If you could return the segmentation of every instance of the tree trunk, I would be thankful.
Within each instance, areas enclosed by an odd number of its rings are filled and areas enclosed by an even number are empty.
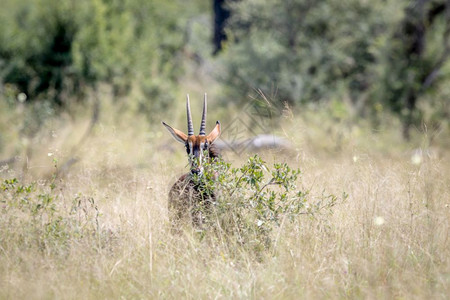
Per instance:
[[[227,39],[224,28],[225,30],[226,21],[230,15],[230,11],[226,7],[226,0],[213,0],[214,20],[214,35],[213,39],[214,49],[213,54],[216,54],[222,50],[222,43]]]

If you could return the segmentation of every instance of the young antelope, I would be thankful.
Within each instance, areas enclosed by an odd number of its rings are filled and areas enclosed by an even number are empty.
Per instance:
[[[189,219],[197,226],[201,226],[204,220],[204,216],[202,213],[216,197],[213,193],[204,193],[202,187],[201,178],[203,171],[202,162],[205,158],[210,160],[218,157],[218,151],[213,144],[220,134],[220,122],[217,121],[214,129],[206,136],[206,132],[207,98],[205,93],[204,97],[202,118],[199,135],[194,135],[193,125],[190,108],[189,95],[187,95],[186,105],[187,115],[188,134],[187,135],[163,122],[162,123],[176,140],[184,144],[189,158],[190,167],[190,171],[180,177],[170,189],[168,203],[170,221],[175,225],[180,221]]]

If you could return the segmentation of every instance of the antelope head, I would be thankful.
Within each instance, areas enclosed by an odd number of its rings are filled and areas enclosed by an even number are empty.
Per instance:
[[[184,144],[189,157],[190,169],[191,174],[201,174],[203,170],[202,166],[202,162],[204,155],[208,155],[210,147],[219,136],[220,134],[220,122],[217,121],[214,129],[206,136],[206,126],[207,104],[206,92],[204,96],[202,118],[199,135],[194,135],[193,125],[190,108],[189,95],[187,95],[186,105],[187,115],[188,134],[187,135],[181,131],[170,126],[164,122],[162,123],[176,140]]]

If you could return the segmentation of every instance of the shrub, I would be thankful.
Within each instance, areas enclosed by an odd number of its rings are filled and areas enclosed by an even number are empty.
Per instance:
[[[212,208],[207,211],[205,219],[206,226],[201,231],[203,235],[209,232],[213,232],[221,237],[256,250],[268,249],[272,243],[272,231],[286,221],[293,221],[300,215],[314,216],[324,212],[332,213],[331,208],[337,204],[339,200],[344,200],[348,196],[344,193],[341,198],[334,195],[323,195],[315,200],[310,194],[310,190],[302,190],[297,188],[297,183],[301,174],[300,169],[292,169],[287,163],[275,163],[272,168],[257,155],[249,158],[243,166],[232,169],[231,164],[221,161],[205,162],[203,175],[193,178],[198,182],[204,195],[209,195],[214,191],[216,196]]]
[[[100,212],[94,199],[80,194],[74,196],[69,206],[66,205],[64,197],[58,192],[56,176],[53,176],[51,180],[43,180],[26,184],[22,183],[16,178],[2,179],[0,185],[0,243],[5,247],[19,245],[20,248],[37,248],[45,253],[65,254],[70,248],[71,243],[79,242],[86,240],[91,243],[97,241],[102,242],[102,238],[107,236],[99,229],[99,222]]]

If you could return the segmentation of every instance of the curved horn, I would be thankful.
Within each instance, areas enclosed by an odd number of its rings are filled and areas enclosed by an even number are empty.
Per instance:
[[[187,114],[187,118],[188,132],[188,136],[192,136],[194,135],[194,131],[191,114],[189,98],[189,94],[187,94],[186,106]]]
[[[204,97],[203,110],[201,123],[199,135],[206,135],[206,131],[205,133],[206,128],[206,124],[207,106],[207,95],[205,92]]]

